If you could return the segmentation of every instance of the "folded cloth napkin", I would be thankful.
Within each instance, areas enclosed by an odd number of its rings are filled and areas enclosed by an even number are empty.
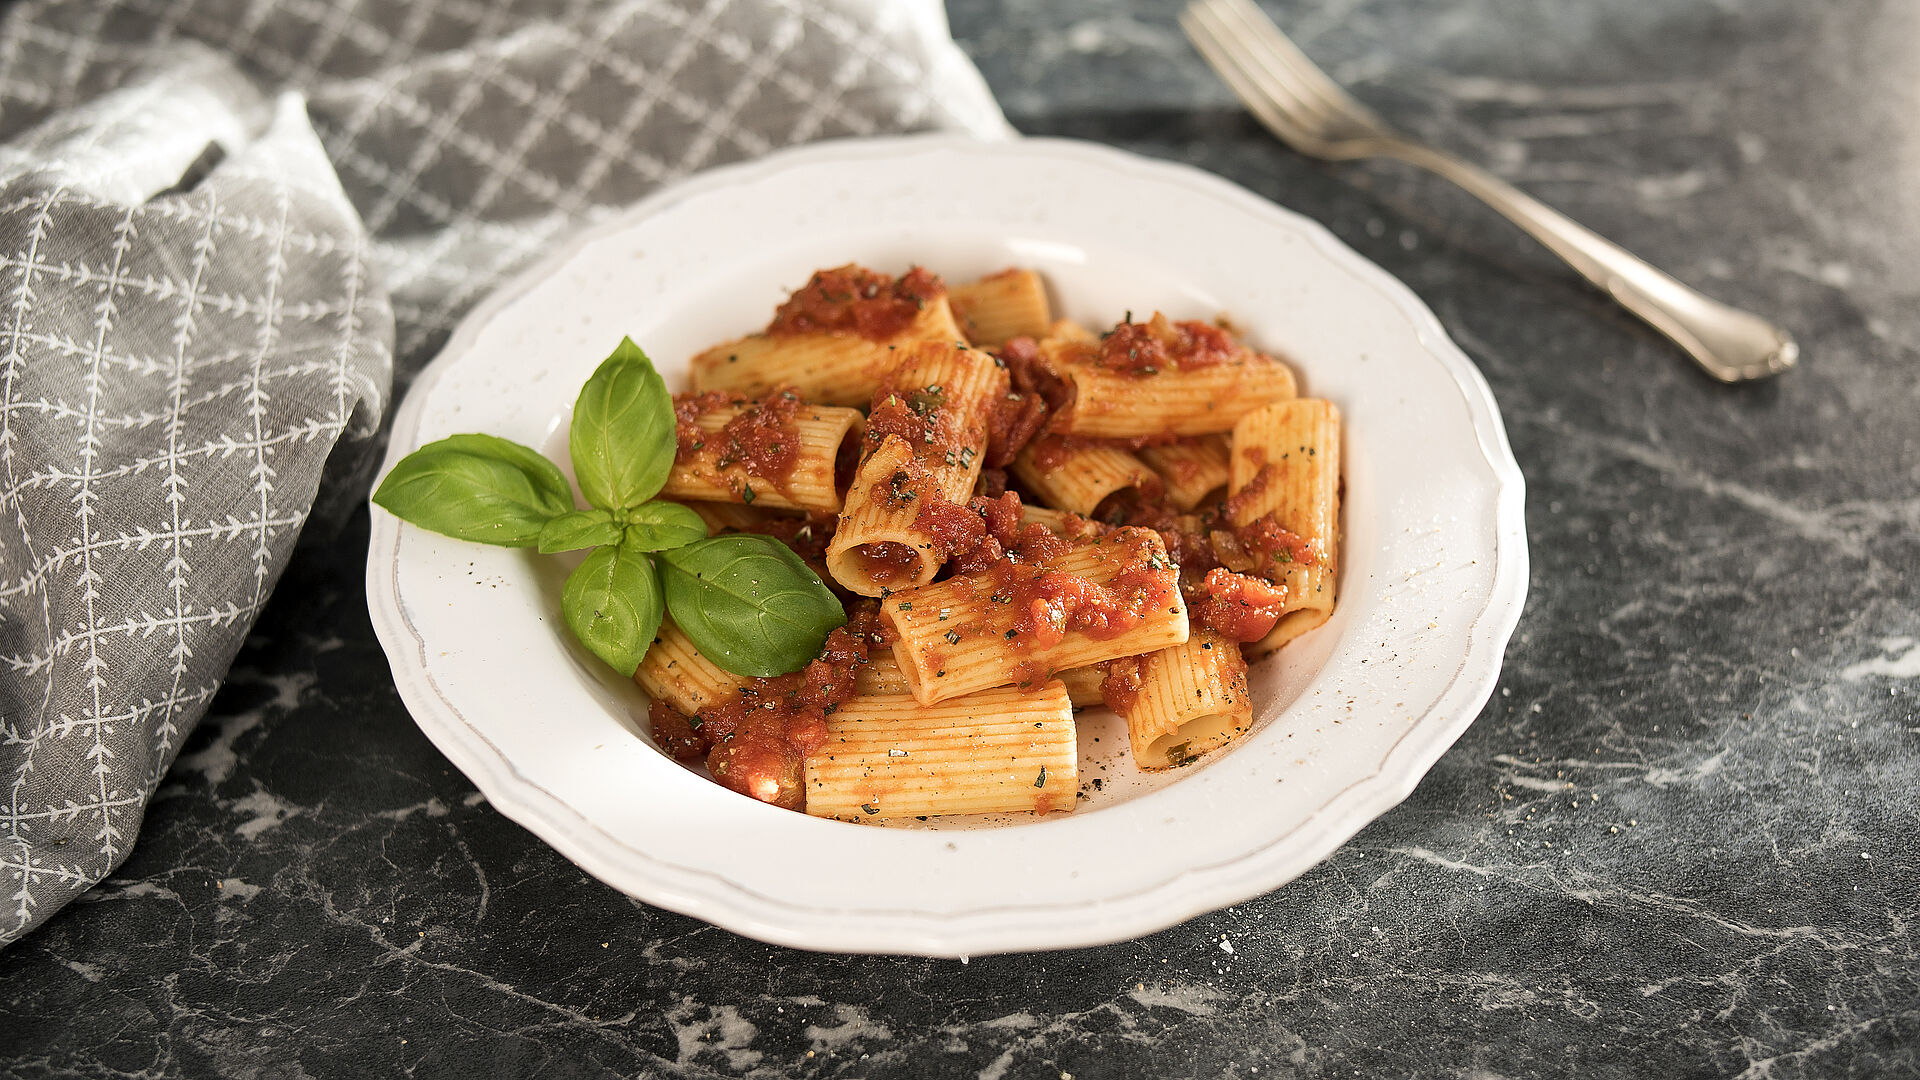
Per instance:
[[[283,567],[324,486],[358,503],[388,387],[418,371],[468,306],[562,235],[681,175],[812,139],[942,127],[997,138],[1008,130],[979,76],[949,38],[939,0],[102,0],[23,3],[0,17],[0,662],[0,946],[18,938],[126,858],[151,794],[209,701]]]

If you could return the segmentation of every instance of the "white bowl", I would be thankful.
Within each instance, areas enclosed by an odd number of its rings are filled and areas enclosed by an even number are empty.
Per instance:
[[[649,199],[558,252],[476,309],[410,391],[396,418],[388,467],[413,448],[455,432],[484,431],[538,447],[564,461],[564,428],[576,390],[622,335],[632,335],[676,387],[699,348],[763,325],[785,292],[816,268],[855,261],[896,272],[917,261],[955,281],[1018,263],[1044,272],[1061,313],[1095,327],[1158,308],[1187,319],[1229,314],[1255,345],[1291,359],[1307,394],[1332,399],[1344,411],[1346,492],[1339,607],[1332,621],[1253,669],[1257,729],[1228,750],[1151,780],[1130,765],[1123,731],[1104,709],[1081,714],[1083,800],[1074,814],[880,828],[811,818],[739,797],[673,763],[644,738],[644,697],[574,645],[558,613],[558,560],[437,537],[374,510],[368,572],[369,607],[403,699],[424,731],[497,807],[593,874],[630,895],[771,942],[823,950],[957,955],[1089,945],[1137,936],[1284,885],[1407,794],[1488,700],[1528,581],[1521,480],[1486,383],[1409,290],[1310,222],[1209,174],[1088,144],[1034,139],[988,144],[943,136],[821,144],[702,175]]]

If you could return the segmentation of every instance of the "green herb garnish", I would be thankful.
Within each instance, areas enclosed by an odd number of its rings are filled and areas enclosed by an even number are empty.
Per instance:
[[[706,523],[686,505],[655,500],[672,470],[676,448],[673,400],[646,355],[625,338],[579,392],[569,433],[569,454],[588,509],[577,509],[565,477],[553,463],[526,446],[485,434],[460,434],[423,446],[395,465],[371,500],[411,524],[460,539],[553,552],[593,549],[562,587],[561,613],[582,644],[619,672],[631,677],[653,641],[664,612],[669,613],[704,655],[735,674],[765,677],[796,671],[817,656],[828,634],[847,620],[843,608],[826,586],[791,550],[769,537],[749,533],[708,539]]]

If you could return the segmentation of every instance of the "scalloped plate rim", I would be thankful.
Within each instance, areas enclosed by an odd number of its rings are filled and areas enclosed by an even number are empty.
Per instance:
[[[467,313],[436,358],[417,375],[395,415],[384,473],[412,443],[426,401],[479,333],[497,314],[589,246],[703,193],[752,182],[799,164],[944,153],[1052,156],[1171,180],[1297,232],[1321,254],[1371,287],[1411,321],[1426,352],[1453,378],[1470,415],[1483,462],[1495,479],[1496,570],[1484,605],[1472,620],[1469,648],[1431,708],[1412,722],[1371,773],[1355,778],[1292,829],[1221,863],[1184,867],[1149,886],[1095,903],[1011,905],[948,913],[802,905],[746,888],[711,870],[663,861],[609,834],[559,798],[522,777],[509,758],[459,714],[434,683],[399,590],[397,519],[374,512],[367,575],[370,614],[404,704],[426,734],[496,808],[597,877],[636,898],[772,943],[811,950],[950,956],[1094,946],[1141,936],[1282,886],[1324,859],[1360,829],[1405,799],[1489,700],[1527,592],[1528,560],[1523,511],[1524,485],[1488,384],[1409,287],[1341,242],[1321,224],[1199,168],[1075,140],[1030,137],[997,143],[939,134],[818,142],[685,178],[582,231],[499,287]]]

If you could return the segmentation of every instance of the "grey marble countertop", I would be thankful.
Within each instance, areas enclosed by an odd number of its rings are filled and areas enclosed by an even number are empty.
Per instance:
[[[1409,799],[1290,887],[1132,943],[1061,953],[950,961],[813,955],[770,947],[634,902],[599,884],[490,808],[412,725],[395,694],[363,605],[364,516],[342,536],[307,539],[222,694],[154,802],[137,849],[119,874],[0,957],[0,1072],[18,1076],[756,1076],[761,1077],[1818,1076],[1920,1073],[1920,883],[1915,792],[1920,783],[1920,120],[1920,6],[1895,0],[1643,0],[1639,2],[1295,0],[1269,5],[1312,54],[1393,122],[1473,159],[1710,293],[1777,317],[1801,337],[1804,366],[1772,384],[1717,386],[1519,234],[1441,182],[1393,165],[1322,166],[1282,150],[1245,116],[1180,38],[1171,1],[950,0],[953,28],[1023,132],[1093,139],[1215,171],[1316,219],[1419,292],[1491,381],[1528,483],[1532,591],[1494,700]]]

